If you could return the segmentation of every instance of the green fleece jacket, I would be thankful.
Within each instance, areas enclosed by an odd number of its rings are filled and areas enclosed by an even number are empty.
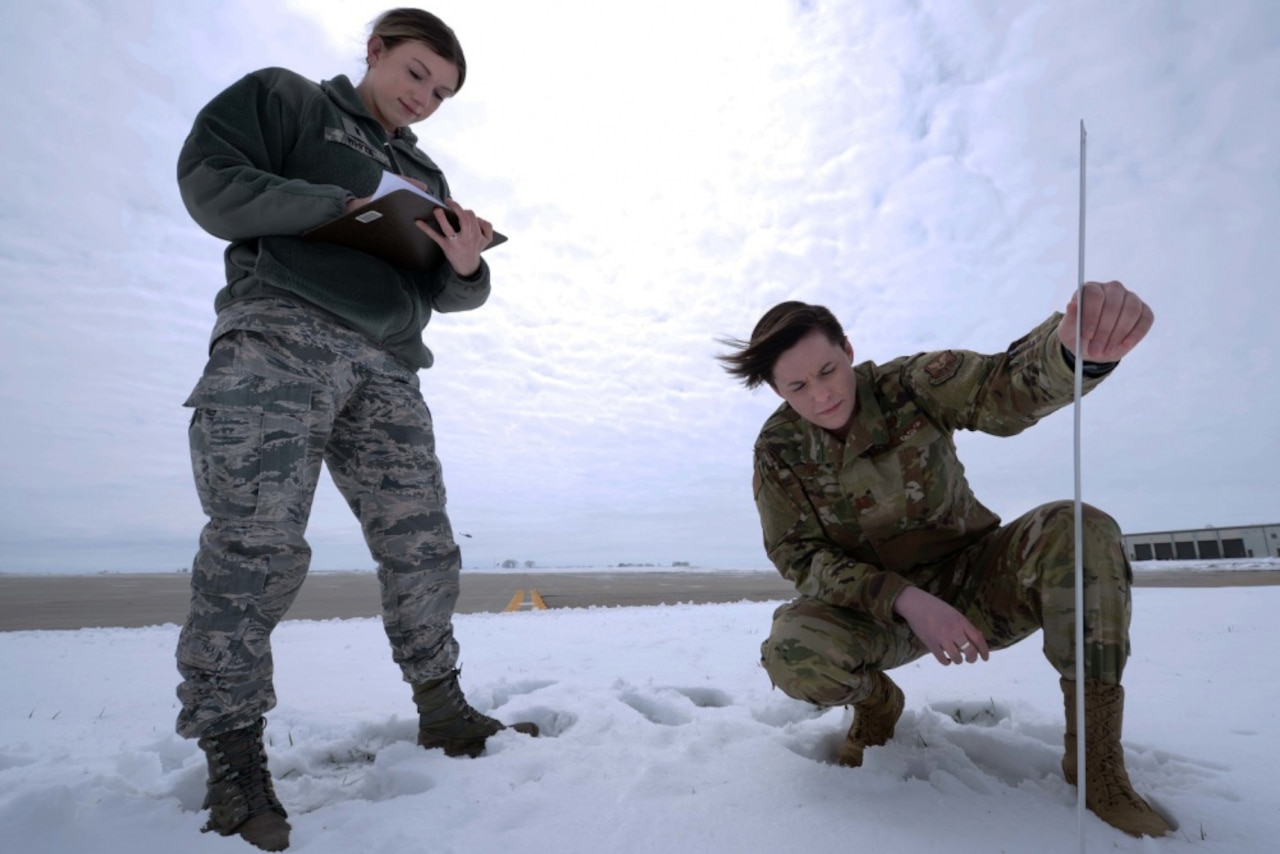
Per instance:
[[[399,268],[368,253],[338,245],[305,241],[298,235],[344,213],[347,200],[372,194],[385,169],[420,180],[441,199],[450,197],[447,181],[438,166],[416,147],[416,137],[405,127],[390,135],[369,114],[351,82],[344,76],[317,84],[286,69],[272,68],[250,73],[218,95],[199,113],[178,159],[178,182],[183,202],[197,223],[214,236],[230,241],[225,253],[227,284],[215,297],[216,310],[260,296],[302,301],[326,311],[416,368],[430,367],[433,358],[421,337],[432,312],[471,310],[485,303],[490,291],[489,269],[483,261],[475,276],[464,280],[446,263],[428,273]]]

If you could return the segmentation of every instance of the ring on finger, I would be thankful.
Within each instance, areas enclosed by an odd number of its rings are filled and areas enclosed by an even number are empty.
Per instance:
[[[965,641],[964,643],[958,646],[959,651],[963,652],[971,646],[971,644],[969,641]]]

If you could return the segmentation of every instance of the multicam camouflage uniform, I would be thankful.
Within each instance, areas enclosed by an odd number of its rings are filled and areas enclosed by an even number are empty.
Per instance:
[[[1045,505],[1005,525],[972,495],[951,436],[966,428],[1004,436],[1016,434],[1072,400],[1073,373],[1055,332],[1062,315],[1054,315],[998,356],[948,350],[856,366],[857,406],[849,435],[844,442],[802,418],[786,403],[766,422],[756,443],[754,488],[768,556],[802,596],[776,610],[771,636],[762,645],[763,662],[773,682],[791,696],[825,706],[859,703],[873,691],[870,674],[903,665],[929,652],[892,609],[897,595],[909,586],[917,586],[953,605],[981,631],[993,650],[1006,647],[1043,628],[1045,655],[1063,677],[1074,678],[1074,512],[1069,501]],[[1101,511],[1084,508],[1085,621],[1086,676],[1118,685],[1128,653],[1131,573],[1117,524]],[[1095,387],[1110,368],[1086,364],[1085,391]]]
[[[434,447],[431,416],[420,393],[416,371],[384,349],[317,310],[292,301],[259,299],[234,304],[219,313],[210,360],[187,404],[194,408],[189,437],[199,499],[208,518],[193,569],[191,608],[177,649],[182,707],[176,728],[183,737],[206,737],[252,725],[275,704],[269,635],[295,599],[311,559],[304,533],[323,460],[360,523],[379,570],[385,628],[406,681],[416,684],[447,675],[456,667],[458,652],[450,621],[459,591],[460,558],[445,511],[445,491]]]

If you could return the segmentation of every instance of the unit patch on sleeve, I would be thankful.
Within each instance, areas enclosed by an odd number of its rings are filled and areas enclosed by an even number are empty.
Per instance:
[[[931,385],[941,385],[954,377],[959,370],[964,360],[964,353],[949,350],[939,353],[925,365],[924,370],[929,377]]]

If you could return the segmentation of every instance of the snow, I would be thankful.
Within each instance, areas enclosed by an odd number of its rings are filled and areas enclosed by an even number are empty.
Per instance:
[[[1145,574],[1190,573],[1244,571],[1280,571],[1280,558],[1242,558],[1236,559],[1202,560],[1156,560],[1131,562],[1136,576]]]
[[[944,668],[928,658],[893,672],[908,697],[894,741],[870,751],[861,770],[840,768],[829,761],[850,720],[845,709],[817,710],[773,690],[756,661],[775,603],[576,609],[457,616],[465,688],[474,705],[507,721],[535,720],[545,732],[539,740],[502,732],[480,759],[453,759],[415,747],[412,705],[376,619],[284,622],[273,635],[279,705],[269,716],[269,752],[279,794],[290,812],[294,852],[691,852],[890,851],[908,854],[1078,851],[1076,796],[1059,772],[1062,697],[1034,638],[975,666]],[[143,628],[0,632],[0,839],[13,852],[249,852],[242,840],[199,833],[205,768],[197,745],[173,735],[176,625]],[[1272,764],[1280,751],[1280,690],[1273,676],[1279,647],[1273,627],[1280,587],[1135,589],[1125,742],[1128,767],[1137,788],[1181,826],[1174,838],[1132,840],[1087,815],[1084,832],[1089,851],[1267,852],[1275,850],[1280,824]]]

